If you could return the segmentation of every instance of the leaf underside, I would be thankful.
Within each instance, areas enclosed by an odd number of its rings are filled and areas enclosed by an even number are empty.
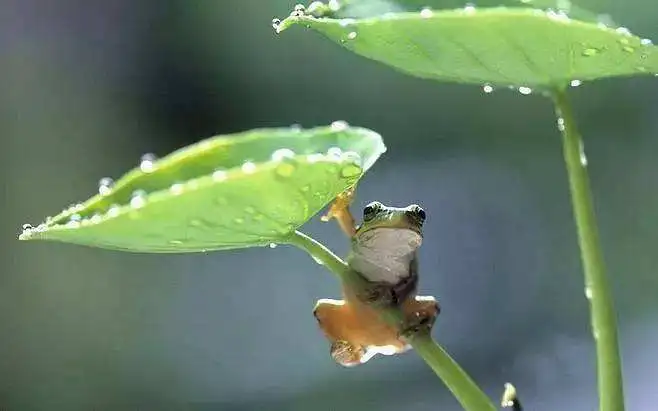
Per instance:
[[[52,240],[124,251],[177,253],[261,246],[282,241],[330,202],[339,193],[352,186],[386,149],[381,138],[376,132],[338,122],[331,126],[304,130],[292,128],[262,129],[226,136],[214,137],[181,149],[151,164],[147,170],[137,168],[127,173],[108,190],[66,210],[36,227],[26,227],[19,238],[23,240]]]
[[[279,32],[297,23],[317,31],[355,53],[386,64],[409,74],[423,78],[464,83],[522,86],[544,88],[567,85],[572,80],[591,80],[608,77],[637,75],[658,73],[658,49],[648,41],[630,34],[624,29],[613,29],[600,25],[570,19],[566,15],[534,9],[506,8],[485,9],[466,8],[458,10],[389,14],[380,17],[361,19],[342,19],[316,18],[306,15],[288,17],[278,27]]]

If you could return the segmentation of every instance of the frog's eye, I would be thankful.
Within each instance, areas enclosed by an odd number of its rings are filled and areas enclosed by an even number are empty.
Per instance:
[[[383,208],[383,204],[379,202],[375,201],[370,203],[366,205],[363,211],[363,217],[365,221],[371,219]]]
[[[409,206],[409,211],[412,215],[418,219],[421,224],[425,221],[426,217],[426,214],[422,207],[418,206],[420,205],[412,204],[414,205]]]

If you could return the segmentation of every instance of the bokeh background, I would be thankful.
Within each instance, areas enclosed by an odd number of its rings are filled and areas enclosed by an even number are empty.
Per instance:
[[[338,282],[301,251],[284,247],[189,255],[137,255],[52,243],[19,243],[16,238],[22,223],[34,223],[93,193],[101,176],[118,177],[148,151],[161,155],[208,136],[265,126],[320,125],[339,119],[380,131],[390,149],[361,183],[356,208],[374,199],[397,205],[422,203],[429,215],[420,261],[422,293],[438,296],[444,309],[433,333],[492,397],[499,398],[505,381],[515,382],[529,411],[592,410],[596,407],[594,353],[559,138],[549,101],[537,95],[522,96],[506,89],[485,95],[480,88],[415,79],[349,53],[313,33],[298,28],[277,36],[269,25],[273,16],[285,16],[294,4],[286,0],[118,0],[0,1],[0,152],[2,172],[0,298],[0,410],[459,410],[458,404],[415,353],[375,360],[348,371],[335,365],[311,313],[316,298],[338,297]],[[629,411],[658,410],[658,274],[658,162],[658,81],[654,77],[603,80],[571,90],[586,144],[603,245],[618,309]],[[653,0],[588,1],[584,5],[609,14],[641,36],[658,39],[658,10]],[[305,229],[342,254],[349,246],[336,227],[314,220]]]

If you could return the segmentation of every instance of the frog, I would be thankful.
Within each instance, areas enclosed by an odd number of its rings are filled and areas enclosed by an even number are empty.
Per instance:
[[[347,190],[336,198],[326,215],[322,217],[323,222],[336,219],[340,228],[352,242],[346,261],[349,267],[364,279],[366,286],[357,290],[342,283],[343,299],[321,299],[317,301],[313,313],[321,330],[330,343],[330,355],[336,363],[346,367],[351,367],[365,363],[378,354],[393,355],[411,350],[410,340],[418,331],[430,332],[441,308],[434,296],[417,296],[418,280],[418,251],[423,239],[423,225],[426,219],[426,212],[415,203],[404,207],[387,206],[376,200],[364,206],[362,224],[357,226],[349,207],[354,197],[354,188]],[[404,322],[396,327],[382,319],[379,310],[383,307],[398,307],[404,315]]]

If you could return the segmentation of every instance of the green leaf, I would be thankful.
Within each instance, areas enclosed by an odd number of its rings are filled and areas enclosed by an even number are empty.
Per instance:
[[[319,2],[313,2],[307,10],[316,17],[347,18],[360,18],[381,16],[387,13],[412,12],[417,12],[424,8],[429,8],[436,10],[458,9],[469,3],[462,0],[343,0],[330,4]],[[570,1],[560,0],[477,0],[477,8],[498,7],[514,7],[550,9],[567,13],[570,17],[585,21],[597,22],[602,19],[607,19],[606,24],[613,25],[608,16],[603,16],[576,5]]]
[[[488,9],[465,8],[457,10],[390,14],[375,18],[359,19],[341,19],[317,18],[303,13],[293,14],[278,25],[279,32],[297,23],[317,31],[355,53],[386,64],[409,74],[424,78],[465,83],[506,85],[542,88],[567,85],[572,80],[592,80],[607,77],[658,73],[658,49],[648,41],[632,35],[625,28],[611,29],[604,26],[570,19],[564,14],[533,9],[492,8]]]
[[[343,191],[356,183],[386,149],[381,137],[373,131],[349,126],[343,122],[335,122],[331,126],[304,130],[295,128],[263,129],[207,139],[179,150],[157,161],[145,158],[139,167],[127,173],[112,186],[104,182],[99,187],[99,193],[85,202],[73,206],[36,227],[26,226],[19,238],[23,240],[53,240],[118,250],[142,252],[190,252],[258,246],[281,242]]]

